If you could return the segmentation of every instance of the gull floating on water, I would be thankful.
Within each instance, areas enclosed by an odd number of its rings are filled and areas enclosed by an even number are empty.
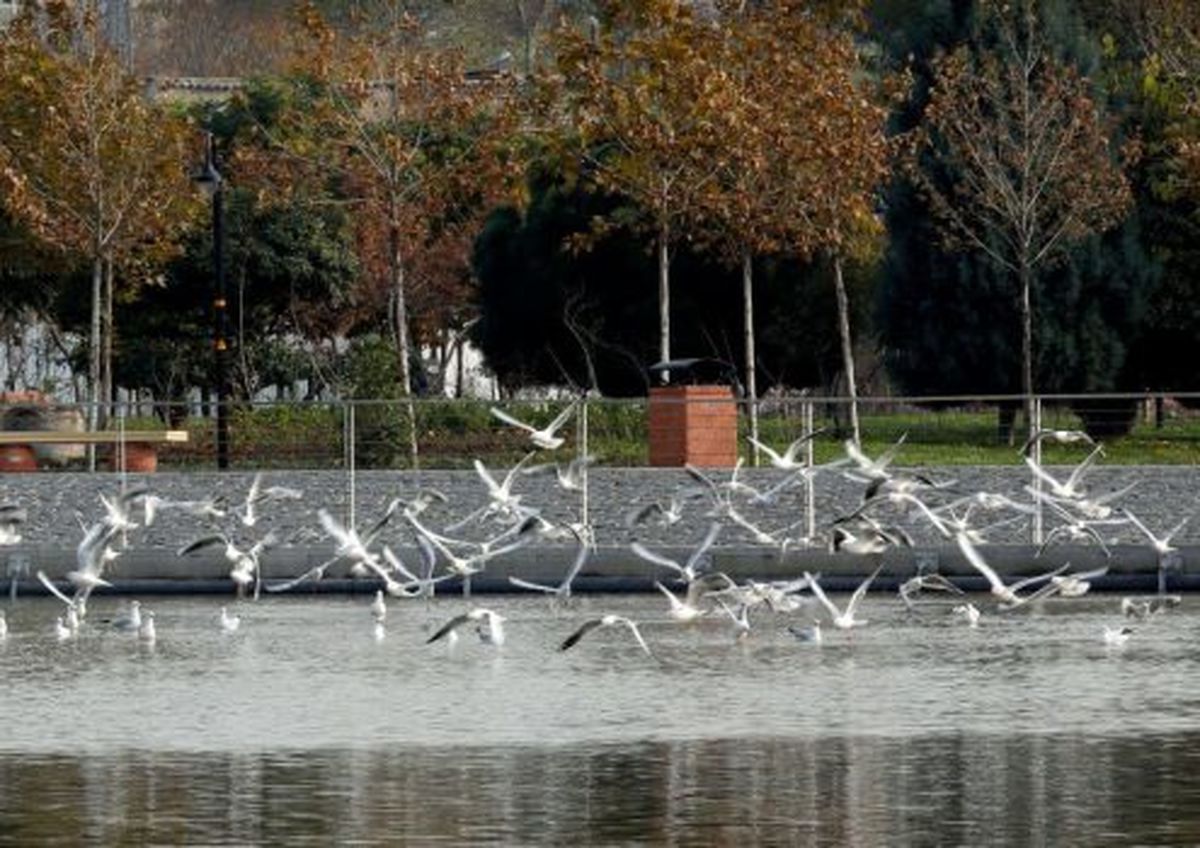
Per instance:
[[[791,625],[787,626],[787,631],[800,642],[821,645],[823,640],[819,620],[814,620],[812,626],[802,628]]]
[[[138,631],[138,635],[141,640],[148,642],[152,642],[156,641],[157,635],[155,624],[155,615],[153,611],[147,611],[144,616],[140,627]]]
[[[141,606],[140,601],[134,600],[129,603],[128,611],[120,615],[109,623],[112,628],[125,633],[132,633],[136,634],[142,627],[143,619],[140,608]]]
[[[0,642],[7,638],[8,632],[8,626],[5,612],[0,609]]]
[[[1132,628],[1127,626],[1115,627],[1105,626],[1103,636],[1105,644],[1110,647],[1120,647],[1125,645],[1128,641],[1130,636],[1133,632]]]
[[[239,629],[241,622],[241,617],[237,615],[231,615],[225,606],[221,606],[219,616],[219,623],[222,631],[226,633],[231,633],[235,632]]]
[[[370,611],[375,621],[381,623],[385,620],[387,613],[387,607],[384,598],[384,592],[381,590],[377,590],[373,601],[370,607]]]
[[[977,627],[981,617],[981,613],[975,605],[968,602],[969,603],[954,606],[951,611],[956,618],[966,622],[969,627]]]

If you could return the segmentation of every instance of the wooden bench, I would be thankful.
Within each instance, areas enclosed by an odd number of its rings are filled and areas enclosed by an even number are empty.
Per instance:
[[[111,463],[114,470],[118,470],[122,445],[126,470],[140,472],[153,472],[157,466],[157,446],[164,444],[180,444],[189,442],[189,432],[180,430],[134,430],[118,431],[112,430],[79,432],[31,430],[27,431],[0,431],[0,472],[37,471],[38,465],[32,446],[60,444],[81,445],[112,445]]]

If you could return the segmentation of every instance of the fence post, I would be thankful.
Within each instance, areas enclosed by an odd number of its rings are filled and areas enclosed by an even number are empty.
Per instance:
[[[811,541],[815,534],[815,498],[814,475],[815,458],[814,439],[809,437],[805,445],[805,461],[808,472],[805,476],[805,497],[806,537]],[[805,399],[802,403],[802,425],[804,434],[811,434],[814,429],[814,408],[811,400]]]
[[[355,403],[351,400],[347,405],[344,417],[346,432],[346,463],[348,470],[349,498],[348,515],[348,527],[352,529],[356,528],[356,455],[355,451],[356,433],[356,426]]]
[[[1043,485],[1041,477],[1034,472],[1032,483],[1034,491],[1035,509],[1033,527],[1033,543],[1039,546],[1043,544],[1044,538],[1044,526],[1043,505],[1041,497]],[[1034,396],[1032,406],[1034,419],[1031,423],[1031,434],[1036,436],[1042,428],[1042,398]],[[1042,440],[1035,438],[1032,447],[1032,460],[1039,469],[1042,462]]]
[[[587,462],[589,442],[588,422],[589,400],[586,394],[582,401],[580,411],[580,424],[578,436],[578,453],[581,460],[581,509],[580,518],[582,526],[582,535],[586,543],[590,545],[592,541],[589,508],[589,471]]]
[[[125,432],[126,428],[126,405],[118,403],[116,413],[118,434],[118,441],[115,449],[117,466],[119,470],[119,486],[121,495],[123,498],[127,490],[127,462]],[[122,535],[124,541],[124,531]]]
[[[758,409],[758,400],[754,391],[748,394],[748,404],[750,431],[750,435],[753,441],[751,443],[751,467],[758,467],[760,463],[760,451],[757,443],[761,440],[760,435]],[[738,452],[740,455],[740,448]]]
[[[97,407],[98,399],[93,392],[92,400],[88,403],[87,422],[86,426],[88,430],[93,431],[97,430],[97,424],[98,416],[96,411]],[[87,465],[87,469],[91,474],[97,471],[97,445],[94,443],[90,443],[85,448]]]

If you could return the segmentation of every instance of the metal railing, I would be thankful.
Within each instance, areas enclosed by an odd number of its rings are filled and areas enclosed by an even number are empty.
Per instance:
[[[575,451],[578,431],[587,429],[586,448],[600,466],[640,467],[652,464],[647,428],[647,399],[606,398],[490,401],[415,398],[407,400],[231,403],[228,408],[231,469],[446,469],[469,468],[476,457],[497,466],[518,460],[532,446],[527,433],[491,415],[492,406],[536,427],[544,427],[570,405],[577,407],[555,435],[566,439],[552,457],[565,458]],[[907,466],[1018,464],[1026,433],[1020,396],[858,398],[864,451],[882,450],[903,439],[898,463]],[[1192,464],[1200,462],[1200,394],[1039,395],[1034,401],[1037,428],[1088,432],[1105,444],[1110,464]],[[187,444],[160,447],[159,470],[212,470],[216,468],[216,417],[214,404],[130,403],[106,407],[99,419],[108,430],[184,429],[190,434]],[[801,395],[767,396],[758,402],[760,439],[780,450],[804,432],[819,431],[804,453],[812,463],[840,457],[848,431],[848,398]],[[50,429],[64,425],[52,413],[70,412],[67,423],[87,421],[87,407],[0,403],[0,430]],[[768,465],[766,456],[749,444],[746,401],[732,398],[724,402],[738,407],[736,451],[750,465]],[[44,469],[81,470],[80,451],[47,448],[38,452]],[[1080,456],[1078,444],[1037,443],[1034,447],[1048,464],[1074,462]],[[690,400],[656,399],[655,403],[679,404],[686,413]],[[688,426],[704,428],[704,418],[698,415]]]

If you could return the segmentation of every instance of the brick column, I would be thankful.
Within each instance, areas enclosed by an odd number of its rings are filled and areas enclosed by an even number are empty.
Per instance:
[[[728,386],[701,385],[697,386],[663,386],[650,388],[648,404],[649,463],[653,466],[679,466],[690,464],[702,467],[732,467],[737,459],[738,408],[731,390]]]

